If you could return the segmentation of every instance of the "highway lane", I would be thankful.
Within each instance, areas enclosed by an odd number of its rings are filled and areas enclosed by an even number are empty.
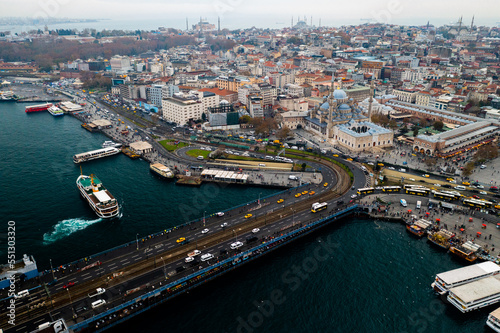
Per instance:
[[[172,237],[167,243],[154,244],[154,246],[148,245],[146,248],[141,245],[140,252],[133,251],[123,259],[118,258],[107,263],[107,267],[102,266],[97,269],[89,271],[77,277],[73,277],[68,280],[77,281],[97,278],[97,274],[103,276],[107,269],[110,271],[118,271],[122,268],[124,268],[129,264],[131,260],[142,260],[165,251],[165,248],[173,248],[177,245]],[[237,223],[246,221],[242,217],[243,214],[235,214],[235,217],[228,214],[222,218],[208,218],[206,225],[211,231],[206,235],[201,234],[201,230],[194,229],[186,231],[186,236],[191,237],[194,241],[221,230],[219,222],[224,221],[230,225],[225,230],[229,229],[234,225],[238,225]],[[280,222],[274,224],[275,228],[280,228],[287,223],[294,219],[299,220],[311,213],[303,212],[296,214],[286,213],[287,203],[292,206],[296,203],[300,202],[302,198],[295,198],[293,191],[280,196],[286,196],[284,214],[288,214],[288,218],[284,216]],[[249,221],[253,218],[264,215],[268,212],[278,209],[282,209],[282,205],[270,200],[269,204],[264,206],[259,210],[254,211],[254,216],[247,221]],[[331,191],[334,181],[330,179],[330,183],[328,187],[318,187],[315,191],[319,194],[326,191]],[[267,226],[261,229],[261,233],[272,233],[275,229]],[[88,305],[84,299],[82,303],[75,303],[80,308],[84,308]],[[61,281],[53,287],[57,290],[61,290]],[[182,260],[172,263],[177,266],[182,264]],[[172,264],[168,264],[165,269],[173,268]],[[162,270],[158,270],[159,277],[162,278]],[[214,250],[220,249],[222,245],[218,245]],[[355,176],[355,180],[360,179]],[[61,309],[61,314],[65,311]]]

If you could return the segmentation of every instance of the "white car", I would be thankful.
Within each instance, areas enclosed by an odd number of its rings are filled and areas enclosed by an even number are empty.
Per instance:
[[[482,195],[487,195],[487,192],[485,191],[480,191],[479,193]]]
[[[406,172],[406,169],[402,168],[400,168],[399,171],[402,172]]]
[[[208,233],[210,231],[208,230],[210,229],[207,228],[203,229],[201,233],[204,234]]]
[[[374,163],[373,162],[369,162],[366,164],[374,166]]]
[[[258,228],[254,228],[253,230],[252,228],[252,233],[256,234],[257,233],[261,230]]]
[[[219,212],[218,211],[217,216],[221,217],[225,215],[224,214],[223,212]]]
[[[484,189],[484,186],[482,185],[476,185],[475,187],[479,189]]]
[[[185,263],[188,263],[194,261],[194,257],[186,257],[185,259]]]
[[[242,242],[238,241],[236,242],[235,242],[230,245],[231,249],[236,249],[243,246],[244,244]]]
[[[221,223],[221,228],[224,228],[228,226],[228,224],[227,223],[223,223],[222,225]]]
[[[201,256],[201,261],[206,261],[212,259],[214,257],[211,253],[207,253]]]
[[[441,187],[441,185],[436,183],[437,184],[432,184],[437,187]]]
[[[415,181],[415,179],[413,178],[409,178],[410,181]]]
[[[352,195],[351,196],[352,200],[353,199],[357,198],[357,196],[358,195],[354,194]]]
[[[480,169],[484,169],[488,166],[485,165],[482,165],[481,164]]]
[[[389,170],[395,170],[395,168],[393,167],[388,167]]]

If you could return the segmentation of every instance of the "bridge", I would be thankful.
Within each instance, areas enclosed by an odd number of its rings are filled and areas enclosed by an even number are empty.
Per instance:
[[[14,326],[7,322],[8,317],[2,316],[0,327],[7,332],[54,331],[50,324],[62,319],[70,332],[101,332],[168,300],[266,254],[339,219],[357,213],[358,206],[350,203],[351,187],[363,187],[366,182],[365,173],[353,164],[335,157],[325,158],[303,155],[308,162],[320,165],[324,182],[318,185],[307,184],[227,210],[223,215],[199,219],[122,245],[64,265],[56,272],[49,270],[40,276],[40,284],[31,286],[28,296],[16,300],[16,317]],[[10,301],[4,290],[0,304],[0,313],[8,313]],[[316,213],[310,211],[313,202],[328,202],[328,208]],[[201,256],[190,262],[186,262],[186,256],[194,250],[201,250]],[[106,301],[101,306],[93,308],[92,303],[98,300]],[[104,293],[95,296],[97,287],[105,289]]]

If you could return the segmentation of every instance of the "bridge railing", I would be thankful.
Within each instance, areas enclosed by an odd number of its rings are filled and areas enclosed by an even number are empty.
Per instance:
[[[327,221],[344,215],[347,213],[358,210],[359,206],[356,204],[352,206],[328,216],[310,223],[290,232],[263,243],[244,252],[238,254],[186,276],[161,287],[126,302],[74,325],[69,328],[76,331],[76,330],[84,328],[98,320],[123,309],[136,303],[139,301],[144,301],[168,289],[184,283],[192,279],[210,272],[215,268],[220,267],[235,261],[240,262],[239,259],[247,258],[254,252],[263,249],[288,238],[292,237]]]

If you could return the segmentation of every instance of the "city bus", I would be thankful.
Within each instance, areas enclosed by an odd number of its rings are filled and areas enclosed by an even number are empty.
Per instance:
[[[372,187],[368,188],[361,188],[357,190],[357,194],[360,195],[364,195],[369,194],[374,192],[376,190]]]
[[[382,191],[385,192],[399,192],[401,191],[401,187],[399,186],[384,186],[383,188],[382,186]]]
[[[481,200],[479,200],[471,198],[468,198],[463,200],[463,204],[467,206],[479,208],[489,208],[493,206],[492,202]]]
[[[311,212],[315,213],[327,208],[327,203],[325,202],[321,203],[313,203],[311,208]]]
[[[430,190],[426,188],[415,188],[411,189],[406,189],[406,193],[409,194],[421,196],[428,196],[428,195],[430,192]]]
[[[452,201],[457,200],[461,197],[460,196],[452,193],[447,193],[434,191],[433,196],[440,199]]]

